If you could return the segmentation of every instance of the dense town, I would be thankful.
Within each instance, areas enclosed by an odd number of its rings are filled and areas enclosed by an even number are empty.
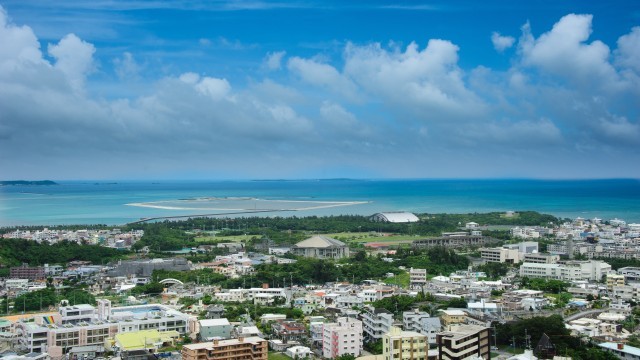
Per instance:
[[[177,223],[147,224],[138,228],[31,228],[5,229],[1,240],[6,251],[0,255],[0,357],[11,359],[115,359],[253,360],[318,359],[362,360],[547,359],[640,359],[639,311],[640,287],[640,224],[629,224],[619,219],[567,219],[554,221],[519,221],[519,212],[497,214],[504,224],[461,221],[434,236],[423,236],[419,230],[438,219],[420,214],[393,212],[377,214],[354,223],[350,231],[332,233],[319,230],[283,230],[263,221],[252,235],[250,221],[217,220],[214,224]],[[184,248],[161,249],[164,238],[187,236]],[[43,252],[37,260],[21,261],[20,252]],[[56,249],[69,261],[44,263]]]

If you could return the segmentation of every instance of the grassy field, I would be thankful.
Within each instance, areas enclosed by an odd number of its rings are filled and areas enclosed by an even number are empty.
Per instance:
[[[397,276],[387,278],[383,280],[386,284],[396,284],[403,288],[408,288],[409,286],[410,281],[410,277],[408,273],[407,272],[403,272],[403,273],[396,275]]]
[[[260,237],[257,235],[238,235],[236,236],[207,236],[197,237],[194,239],[198,242],[210,242],[214,241],[219,242],[239,242],[248,240],[254,237]]]
[[[345,233],[340,233],[318,234],[330,237],[349,243],[365,243],[369,242],[394,243],[408,243],[418,238],[417,236],[405,235],[377,236],[377,233],[363,232],[343,232]],[[258,235],[238,235],[236,236],[200,236],[195,238],[196,241],[201,242],[210,242],[214,241],[219,242],[236,242],[247,241],[254,237],[261,237]]]
[[[391,243],[395,243],[410,242],[417,239],[417,236],[405,235],[377,236],[377,233],[363,232],[344,232],[346,233],[341,233],[323,234],[323,235],[334,238],[341,241],[360,243],[372,242]]]
[[[274,352],[270,351],[269,353],[268,351],[268,360],[291,360],[291,358],[283,354],[284,353]]]

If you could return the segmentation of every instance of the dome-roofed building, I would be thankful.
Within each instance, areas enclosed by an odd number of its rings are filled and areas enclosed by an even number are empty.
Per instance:
[[[349,257],[349,249],[347,245],[340,241],[326,236],[315,235],[292,246],[290,251],[292,254],[311,258],[326,259],[337,259]]]
[[[371,220],[380,222],[403,223],[418,222],[419,218],[412,213],[408,212],[385,212],[381,213],[374,214],[371,218]]]

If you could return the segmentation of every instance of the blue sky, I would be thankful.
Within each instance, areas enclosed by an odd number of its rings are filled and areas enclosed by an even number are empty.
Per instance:
[[[355,177],[396,178],[483,178],[488,177],[579,178],[640,177],[640,5],[634,1],[403,1],[140,1],[4,1],[0,0],[0,121],[0,164],[4,178],[103,179],[202,179]]]

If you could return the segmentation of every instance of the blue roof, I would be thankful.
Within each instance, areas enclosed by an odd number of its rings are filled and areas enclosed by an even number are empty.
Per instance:
[[[599,346],[606,349],[624,353],[633,355],[638,356],[640,356],[640,349],[635,347],[624,344],[622,349],[618,349],[618,343],[608,342],[606,343],[602,343],[597,345]]]

